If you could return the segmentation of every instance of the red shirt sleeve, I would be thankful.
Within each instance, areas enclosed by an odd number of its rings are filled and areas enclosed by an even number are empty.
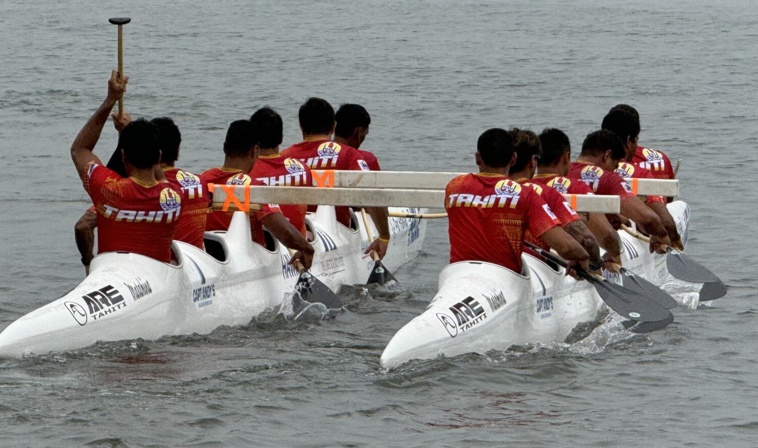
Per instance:
[[[529,209],[527,214],[528,220],[528,228],[532,235],[538,238],[544,233],[560,224],[559,219],[544,200],[537,194],[532,189],[528,189]]]
[[[597,189],[607,194],[620,196],[621,200],[625,199],[634,195],[625,179],[624,179],[616,173],[605,171],[601,177],[600,182],[601,186]]]

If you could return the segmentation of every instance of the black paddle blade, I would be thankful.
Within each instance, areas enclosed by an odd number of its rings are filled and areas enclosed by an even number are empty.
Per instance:
[[[397,280],[383,264],[380,260],[375,260],[374,266],[370,274],[368,279],[367,284],[378,284],[388,286],[393,286],[399,283]]]
[[[622,325],[627,329],[634,333],[648,333],[659,330],[664,328],[674,321],[674,316],[669,311],[669,317],[660,321],[654,322],[641,322],[630,320],[622,322]]]
[[[319,280],[308,272],[301,273],[295,286],[295,289],[303,300],[310,303],[321,303],[330,309],[341,309],[343,305],[335,293]]]
[[[130,23],[131,19],[132,18],[124,17],[118,17],[114,18],[110,18],[109,21],[111,24],[118,25],[124,25]]]
[[[727,288],[724,283],[720,281],[704,283],[699,293],[699,301],[704,302],[714,300],[725,296],[727,292]]]
[[[614,311],[628,319],[641,322],[657,322],[669,318],[670,312],[668,309],[638,293],[608,281],[599,280],[590,276],[588,280],[592,282],[603,301]]]
[[[626,269],[622,268],[621,270],[623,286],[658,303],[668,309],[672,309],[678,307],[678,302],[669,294],[654,284]]]
[[[708,269],[685,254],[674,252],[669,252],[667,256],[667,267],[671,275],[675,278],[693,283],[712,283],[721,281],[717,276]]]

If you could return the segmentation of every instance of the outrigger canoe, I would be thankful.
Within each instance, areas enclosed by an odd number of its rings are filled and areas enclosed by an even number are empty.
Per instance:
[[[277,309],[292,292],[299,274],[289,263],[290,256],[286,248],[273,238],[269,239],[270,247],[265,248],[251,241],[248,215],[237,211],[227,232],[205,232],[206,251],[180,242],[171,243],[175,261],[169,264],[133,253],[102,253],[92,261],[90,275],[68,294],[12,322],[0,335],[0,357],[14,357],[80,349],[98,342],[137,339],[153,340],[164,336],[206,334],[223,325],[232,326],[246,324],[266,310]],[[374,266],[373,260],[363,254],[368,242],[362,219],[354,219],[355,228],[350,229],[336,222],[333,206],[321,206],[315,214],[309,214],[307,220],[314,236],[315,255],[310,272],[335,292],[343,285],[364,284]],[[426,222],[420,219],[392,218],[390,224],[392,239],[383,263],[390,271],[416,257],[425,238]],[[414,214],[422,210],[417,208],[396,208],[395,211]]]
[[[579,324],[596,321],[599,312],[604,311],[605,306],[593,285],[586,281],[578,281],[566,275],[563,268],[552,266],[540,259],[524,253],[522,272],[517,273],[491,263],[470,261],[450,264],[442,270],[439,276],[438,291],[425,311],[400,329],[392,338],[381,355],[380,363],[383,368],[393,368],[412,359],[432,359],[441,356],[449,357],[467,353],[485,353],[491,350],[506,350],[511,346],[532,343],[563,342]],[[668,277],[666,255],[650,254],[647,244],[624,232],[620,232],[624,250],[622,256],[625,268],[658,285],[662,284]],[[681,201],[674,201],[668,206],[686,245],[689,219],[689,206]],[[621,283],[620,276],[614,280]]]

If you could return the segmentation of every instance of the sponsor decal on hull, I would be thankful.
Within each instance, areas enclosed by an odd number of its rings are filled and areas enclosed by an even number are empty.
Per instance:
[[[298,275],[298,271],[293,265],[289,264],[291,257],[287,254],[281,254],[281,261],[282,275],[284,279],[292,278]]]
[[[80,326],[87,324],[90,319],[94,321],[116,312],[121,309],[126,307],[127,305],[120,291],[111,285],[106,286],[82,296],[85,306],[73,301],[68,301],[63,304]]]
[[[506,305],[507,302],[502,291],[498,291],[493,289],[492,295],[483,295],[489,304],[491,309],[493,312]]]
[[[153,292],[149,283],[147,280],[143,280],[138,277],[133,284],[124,283],[124,284],[130,292],[134,301],[138,300]]]
[[[548,296],[536,299],[536,313],[543,319],[551,317],[553,308],[553,296]]]
[[[193,302],[195,303],[198,308],[201,308],[212,304],[215,296],[215,284],[211,284],[209,285],[204,285],[194,289],[191,294]]]
[[[320,261],[321,267],[324,272],[333,273],[341,272],[345,270],[344,266],[345,266],[343,257],[337,257],[331,259]]]
[[[487,317],[485,310],[477,300],[470,296],[449,307],[450,314],[444,313],[437,313],[437,317],[451,337],[455,337],[460,333],[467,331],[479,324]]]

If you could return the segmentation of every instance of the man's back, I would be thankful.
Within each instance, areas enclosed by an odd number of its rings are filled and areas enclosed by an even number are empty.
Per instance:
[[[651,171],[652,175],[656,178],[661,179],[675,179],[675,174],[669,158],[665,153],[653,149],[637,146],[636,150],[632,159],[632,163],[638,164],[638,165]]]
[[[204,250],[204,233],[210,206],[210,197],[207,192],[199,177],[191,173],[174,167],[164,169],[164,175],[174,189],[181,192],[183,196],[181,217],[178,223],[174,239],[193,245]]]
[[[254,179],[266,185],[273,186],[285,186],[308,187],[313,186],[312,174],[310,168],[294,158],[286,158],[279,154],[268,156],[260,156],[250,172],[250,176]],[[307,206],[303,204],[284,204],[280,206],[281,211],[294,227],[298,229],[304,236],[306,235],[305,218]]]

